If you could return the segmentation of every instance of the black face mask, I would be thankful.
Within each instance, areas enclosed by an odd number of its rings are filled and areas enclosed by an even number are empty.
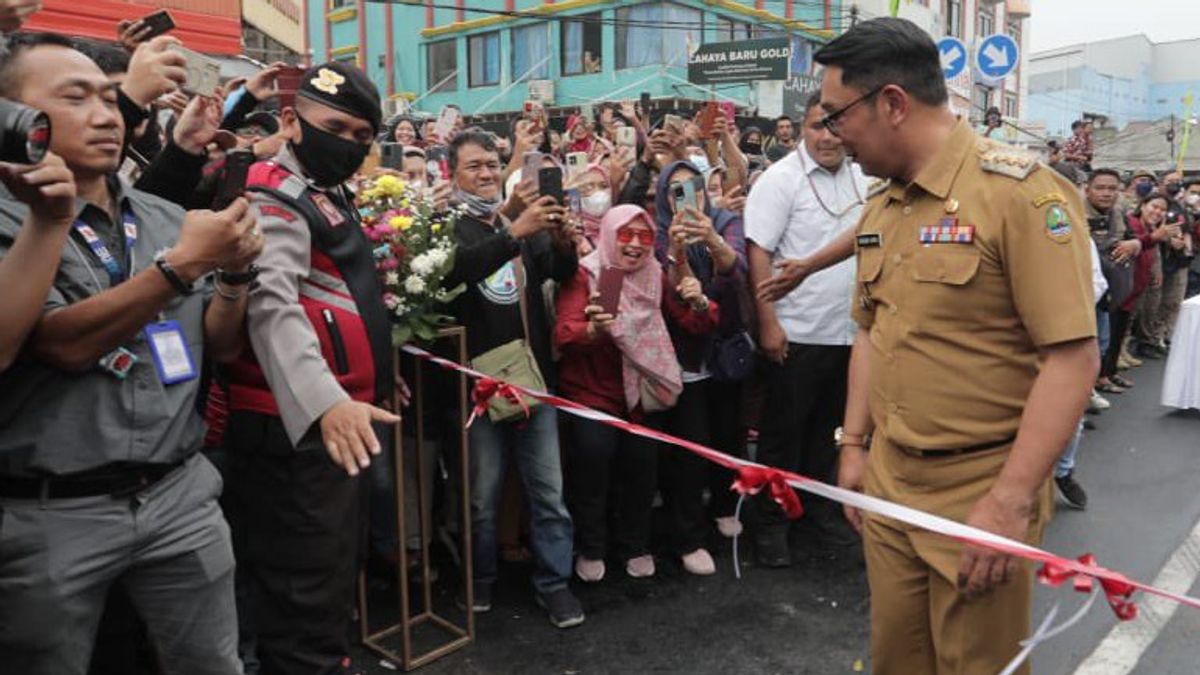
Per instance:
[[[743,153],[751,155],[762,155],[762,148],[761,143],[746,141],[741,142],[741,149]]]
[[[363,163],[370,150],[370,145],[349,141],[311,125],[297,115],[302,132],[302,138],[299,144],[289,143],[290,147],[308,175],[318,185],[324,187],[332,187],[343,183],[353,176]]]

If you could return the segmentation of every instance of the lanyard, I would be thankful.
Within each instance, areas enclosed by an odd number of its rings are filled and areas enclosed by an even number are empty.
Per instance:
[[[123,213],[123,224],[122,231],[124,238],[124,250],[128,265],[116,258],[98,235],[92,228],[81,220],[76,220],[73,227],[82,237],[89,247],[108,271],[111,285],[115,286],[127,278],[126,269],[132,270],[133,249],[138,237],[138,223],[131,210],[127,209]]]

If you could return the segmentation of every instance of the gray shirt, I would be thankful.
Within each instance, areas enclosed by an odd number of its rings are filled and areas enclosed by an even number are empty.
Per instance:
[[[80,374],[66,373],[36,361],[25,349],[11,368],[0,374],[0,476],[18,476],[76,473],[120,462],[169,464],[185,459],[201,446],[205,426],[195,408],[201,382],[198,378],[168,386],[161,383],[142,331],[123,345],[139,358],[124,381],[98,368]],[[171,247],[177,241],[185,212],[179,206],[114,180],[110,184],[122,212],[132,213],[139,225],[132,257],[132,276],[154,265],[155,254]],[[65,245],[56,278],[44,306],[47,312],[76,303],[106,291],[111,286],[108,271],[78,232],[72,231]],[[179,321],[197,369],[202,362],[204,296],[198,294],[173,298],[160,317]],[[114,255],[125,260],[120,221],[114,223],[104,210],[79,199],[77,217],[94,229]],[[0,185],[0,258],[7,254],[29,210]]]

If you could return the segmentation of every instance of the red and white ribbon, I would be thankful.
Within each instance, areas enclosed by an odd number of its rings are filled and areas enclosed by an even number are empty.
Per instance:
[[[1092,579],[1098,581],[1117,617],[1123,621],[1133,619],[1137,613],[1131,597],[1138,589],[1200,610],[1200,599],[1158,588],[1098,565],[1091,553],[1072,561],[1039,548],[945,518],[875,497],[837,487],[805,476],[731,456],[700,444],[645,427],[551,394],[505,383],[500,383],[525,395],[576,416],[600,422],[633,434],[680,447],[737,473],[734,489],[753,493],[767,487],[773,497],[791,514],[801,509],[798,498],[793,502],[781,494],[776,486],[784,484],[864,511],[873,513],[949,537],[958,541],[1041,563],[1038,579],[1054,587],[1073,579],[1074,587],[1081,592],[1092,592]],[[403,351],[443,367],[483,380],[489,376],[411,345],[405,345]]]

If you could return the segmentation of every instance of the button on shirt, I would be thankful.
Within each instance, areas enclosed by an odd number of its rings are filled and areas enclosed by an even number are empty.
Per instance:
[[[895,183],[869,202],[859,228],[860,240],[878,243],[859,246],[854,318],[870,338],[869,402],[876,429],[897,445],[925,449],[950,449],[1005,440],[1015,435],[1039,366],[1039,348],[1096,336],[1090,238],[1081,201],[1073,185],[1048,168],[1037,166],[1011,149],[979,138],[961,121],[936,155],[908,186]],[[973,228],[973,236],[938,238],[935,233],[942,227]],[[923,244],[923,235],[937,241]]]
[[[823,168],[808,154],[802,143],[794,152],[770,167],[754,186],[747,203],[745,221],[746,237],[771,254],[773,261],[802,258],[812,254],[835,239],[839,234],[856,225],[863,211],[862,201],[867,193],[866,179],[857,164],[846,162],[835,173]],[[854,331],[850,308],[854,285],[854,260],[847,260],[811,276],[789,294],[775,303],[775,313],[790,343],[843,346],[852,344]]]
[[[80,374],[63,372],[32,359],[26,349],[10,369],[0,374],[0,476],[62,475],[93,469],[117,462],[173,464],[188,457],[202,444],[204,425],[196,410],[199,378],[168,386],[161,384],[147,344],[140,332],[123,345],[139,358],[124,381],[96,368]],[[174,204],[114,180],[110,183],[120,211],[130,210],[138,220],[138,237],[134,247],[132,276],[154,265],[154,255],[176,243],[185,212]],[[45,304],[46,312],[88,299],[111,287],[108,271],[77,232],[69,233],[56,277]],[[202,363],[204,297],[197,294],[173,299],[164,310],[165,318],[179,321],[195,364]],[[120,220],[115,222],[104,210],[79,199],[77,217],[94,229],[114,256],[126,261]],[[0,258],[7,254],[29,210],[0,185]]]

